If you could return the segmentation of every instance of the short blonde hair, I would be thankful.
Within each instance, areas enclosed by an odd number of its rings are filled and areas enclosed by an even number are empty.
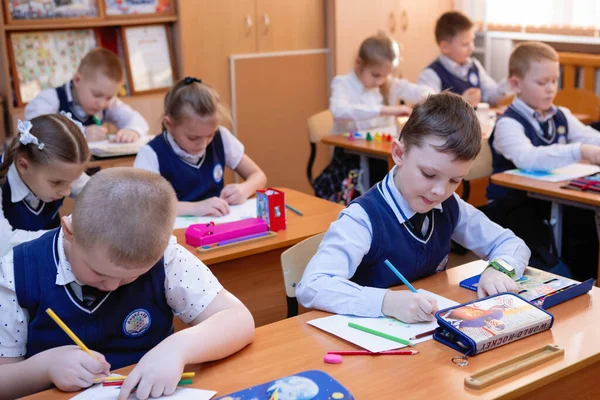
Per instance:
[[[124,72],[119,58],[112,52],[103,48],[95,48],[87,53],[81,61],[78,68],[78,73],[87,78],[95,78],[98,73],[116,82],[124,82]]]
[[[139,169],[123,167],[102,170],[91,178],[77,198],[72,214],[73,232],[76,242],[88,251],[100,245],[106,251],[110,261],[116,265],[134,268],[143,268],[155,264],[162,256],[167,246],[173,229],[176,212],[176,195],[170,183],[160,175]]]
[[[521,78],[523,78],[530,68],[532,63],[547,60],[547,61],[558,62],[559,58],[558,53],[550,46],[544,43],[530,41],[532,42],[524,42],[516,46],[512,52],[509,61],[509,77],[514,76]]]

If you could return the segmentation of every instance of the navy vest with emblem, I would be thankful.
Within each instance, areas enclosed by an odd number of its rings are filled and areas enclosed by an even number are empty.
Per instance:
[[[451,238],[459,216],[457,200],[452,195],[441,204],[444,211],[433,209],[428,231],[424,239],[417,238],[409,228],[406,223],[400,224],[390,205],[386,201],[381,192],[387,189],[384,183],[380,182],[363,195],[355,200],[368,214],[373,232],[371,246],[367,254],[363,258],[354,275],[350,280],[360,285],[381,288],[387,288],[403,284],[383,262],[387,259],[405,276],[408,281],[412,281],[429,276],[438,271],[445,269],[450,249]],[[402,212],[396,204],[401,214]]]
[[[93,116],[89,116],[83,119],[79,118],[77,114],[71,109],[71,104],[68,100],[66,85],[71,85],[71,93],[73,89],[72,80],[59,87],[55,89],[57,93],[59,101],[59,108],[58,113],[61,111],[70,113],[72,118],[73,119],[80,122],[85,126],[94,125],[95,123]],[[97,115],[97,119],[102,122],[104,119],[106,110],[103,110],[101,117]]]
[[[546,139],[541,134],[531,123],[531,122],[522,115],[511,105],[498,120],[502,118],[511,118],[515,120],[523,126],[525,134],[535,147],[552,145],[558,143],[567,143],[568,133],[568,125],[567,120],[563,112],[558,109],[556,114],[552,118],[555,127],[552,138]],[[488,142],[491,149],[492,159],[493,173],[498,173],[517,168],[514,163],[506,158],[495,150],[493,144],[495,136],[495,128],[491,134]],[[495,200],[503,198],[519,196],[527,196],[523,191],[508,188],[494,184],[490,181],[486,191],[486,195],[489,200]]]
[[[465,91],[470,88],[480,88],[479,72],[477,66],[473,63],[468,72],[466,81],[454,75],[448,71],[438,59],[437,59],[427,67],[435,71],[441,81],[442,87],[442,91],[447,90],[453,93],[461,95]],[[476,84],[470,81],[473,80]]]
[[[4,215],[14,230],[17,229],[31,231],[44,230],[56,228],[60,225],[60,220],[59,211],[64,199],[60,199],[52,202],[46,203],[40,200],[39,205],[37,209],[33,209],[24,199],[16,203],[11,202],[11,188],[7,178],[5,182],[2,186],[2,207]]]
[[[170,182],[174,189],[179,201],[198,201],[219,196],[224,186],[223,179],[225,156],[222,138],[218,129],[213,140],[206,148],[204,156],[197,165],[190,164],[182,159],[176,154],[166,138],[166,133],[156,136],[149,144],[157,156],[160,174]]]
[[[165,278],[163,258],[146,273],[130,284],[122,286],[109,294],[92,312],[79,305],[65,286],[56,285],[58,258],[57,241],[60,229],[48,232],[36,240],[24,243],[14,248],[14,267],[16,295],[20,306],[28,311],[29,315],[26,358],[55,347],[74,344],[71,340],[45,312],[50,307],[80,339],[90,348],[103,354],[113,369],[137,363],[143,355],[158,344],[173,332],[173,313],[166,301],[164,284]]]

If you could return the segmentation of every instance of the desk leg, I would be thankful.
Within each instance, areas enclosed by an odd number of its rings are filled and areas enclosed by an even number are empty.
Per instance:
[[[562,227],[563,207],[560,203],[552,202],[551,207],[551,218],[550,222],[553,230],[558,254],[556,255],[560,258],[562,251]]]

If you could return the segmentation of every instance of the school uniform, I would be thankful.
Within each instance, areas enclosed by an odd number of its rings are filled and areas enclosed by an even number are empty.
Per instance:
[[[397,125],[394,116],[381,116],[381,111],[385,104],[385,100],[379,88],[366,89],[354,71],[346,75],[336,76],[331,85],[330,110],[334,118],[332,134],[339,134],[364,130],[373,130]],[[384,161],[363,157],[361,161],[359,156],[347,153],[341,148],[335,148],[332,161],[319,177],[314,180],[313,185],[317,196],[337,202],[341,200],[342,182],[350,175],[350,171],[362,171],[362,178],[357,183],[364,192],[369,188],[369,183],[379,181],[388,172],[387,165]],[[397,104],[400,100],[412,104],[418,104],[433,92],[429,87],[417,85],[405,79],[392,78],[389,95],[389,104]],[[348,204],[351,199],[344,199]]]
[[[14,164],[9,167],[5,181],[0,187],[1,201],[0,230],[0,256],[5,255],[10,249],[19,244],[36,238],[43,234],[45,230],[56,228],[60,225],[59,211],[64,199],[61,199],[47,203],[36,197],[22,180]],[[78,194],[90,178],[84,174],[72,184],[72,195]]]
[[[474,58],[469,58],[465,65],[460,65],[444,55],[440,55],[437,59],[424,69],[417,81],[417,84],[428,86],[436,93],[447,90],[460,95],[469,88],[477,88],[481,89],[482,101],[493,104],[510,94],[507,82],[504,81],[499,84],[487,74],[480,62]]]
[[[116,97],[112,98],[105,110],[101,111],[94,116],[86,114],[82,107],[79,105],[73,95],[73,82],[69,81],[62,86],[55,88],[46,89],[41,92],[25,106],[25,119],[30,120],[40,115],[58,113],[62,111],[69,113],[73,119],[80,122],[85,126],[94,125],[95,123],[94,118],[101,122],[108,122],[113,124],[119,129],[128,129],[136,132],[141,136],[148,135],[149,125],[139,112],[136,111]]]
[[[515,99],[498,121],[489,139],[492,155],[494,174],[516,168],[528,170],[550,170],[581,161],[581,144],[586,143],[600,146],[600,133],[592,128],[581,123],[567,108],[554,106],[542,116],[519,98]],[[501,187],[490,182],[486,192],[490,203],[486,208],[486,212],[491,219],[508,228],[524,239],[534,252],[533,266],[545,267],[535,254],[537,248],[548,248],[551,233],[544,221],[550,218],[550,203],[546,201],[531,199],[522,191]],[[591,274],[597,263],[597,247],[593,212],[565,206],[563,214],[564,259],[574,270],[575,275],[580,279]],[[586,267],[581,269],[583,263]]]
[[[134,163],[134,167],[148,170],[160,174],[171,183],[177,195],[178,201],[200,201],[212,197],[218,197],[224,186],[223,179],[224,167],[228,167],[233,170],[237,168],[244,154],[244,147],[227,128],[219,126],[213,140],[201,154],[197,155],[189,154],[179,147],[170,133],[164,132],[156,137],[146,145],[141,148]]]
[[[72,345],[72,341],[44,312],[48,306],[72,329],[79,338],[91,348],[104,354],[113,369],[137,363],[144,354],[173,332],[173,314],[186,323],[191,322],[203,312],[222,289],[214,275],[193,255],[177,244],[175,238],[171,238],[163,257],[153,268],[133,282],[110,292],[104,292],[78,283],[64,252],[64,235],[61,229],[56,229],[33,241],[20,245],[0,260],[0,302],[2,309],[0,316],[0,357],[30,357],[40,352],[59,346]]]
[[[529,250],[522,241],[509,231],[492,222],[479,211],[454,194],[425,215],[414,213],[393,182],[398,167],[394,167],[383,180],[342,211],[337,221],[332,223],[317,252],[309,263],[296,291],[297,298],[303,306],[341,314],[375,317],[382,316],[381,307],[388,288],[402,283],[382,262],[388,258],[410,282],[446,269],[451,239],[469,249],[483,259],[502,258],[515,268],[519,277],[522,273],[530,256]]]

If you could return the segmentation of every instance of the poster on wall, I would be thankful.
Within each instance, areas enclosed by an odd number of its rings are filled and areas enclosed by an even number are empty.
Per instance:
[[[98,17],[98,9],[97,0],[6,0],[8,11],[9,23],[14,22],[24,22],[33,20],[67,18],[79,18],[86,17],[91,18]]]
[[[105,4],[105,14],[108,16],[117,16],[137,14],[172,14],[173,11],[172,0],[104,0]]]

